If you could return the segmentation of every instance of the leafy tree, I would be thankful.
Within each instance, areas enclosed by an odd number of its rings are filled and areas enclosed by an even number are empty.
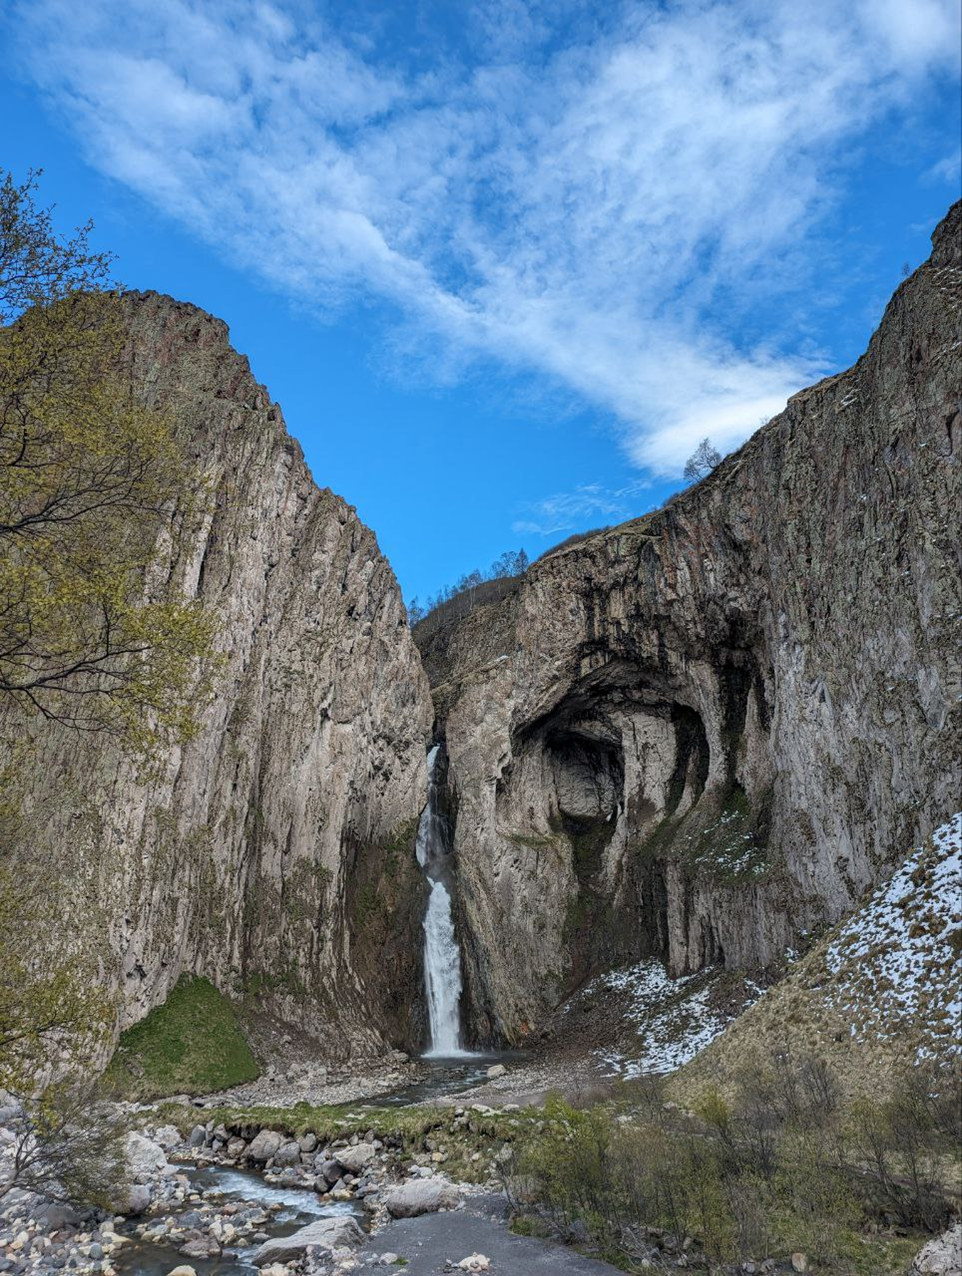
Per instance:
[[[56,234],[50,213],[36,204],[37,176],[17,185],[9,174],[0,181],[0,705],[5,731],[0,779],[0,1088],[12,1097],[14,1141],[0,1195],[15,1183],[86,1204],[105,1204],[123,1175],[122,1128],[84,1078],[107,1043],[114,1010],[101,988],[95,957],[58,959],[38,950],[32,938],[44,932],[57,905],[56,873],[34,855],[19,793],[32,760],[30,735],[18,729],[17,715],[54,720],[76,729],[116,731],[138,752],[151,752],[164,738],[185,739],[195,727],[194,707],[204,700],[215,664],[213,619],[195,602],[172,589],[157,551],[172,521],[190,527],[203,485],[165,416],[136,402],[125,366],[123,306],[110,290],[110,259],[89,249],[89,224],[67,239]]]
[[[687,461],[684,468],[684,476],[686,480],[694,481],[702,478],[711,472],[722,460],[721,454],[712,444],[710,439],[706,437],[701,442]]]
[[[105,1099],[95,1082],[77,1082],[48,1086],[41,1094],[28,1094],[15,1100],[5,1122],[13,1137],[9,1155],[0,1171],[0,1201],[14,1187],[31,1191],[47,1199],[112,1210],[123,1197],[129,1176],[126,1154],[126,1130],[115,1105]]]
[[[88,248],[89,224],[65,240],[54,231],[50,212],[35,203],[36,174],[18,186],[8,173],[0,186],[0,392],[0,698],[24,711],[82,728],[122,731],[144,746],[164,732],[183,739],[194,729],[193,708],[203,697],[212,664],[213,620],[198,604],[151,578],[160,532],[169,518],[189,519],[202,486],[169,422],[157,411],[137,404],[122,371],[125,339],[120,302],[108,291],[110,259]]]

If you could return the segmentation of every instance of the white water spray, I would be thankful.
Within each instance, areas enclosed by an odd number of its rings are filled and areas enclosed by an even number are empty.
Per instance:
[[[417,859],[430,885],[430,893],[424,921],[424,965],[430,1029],[430,1047],[427,1056],[446,1057],[461,1055],[459,1006],[462,988],[460,954],[455,935],[449,880],[444,818],[439,809],[439,784],[436,776],[439,748],[436,744],[428,754],[428,785],[427,804],[420,818],[416,843]]]

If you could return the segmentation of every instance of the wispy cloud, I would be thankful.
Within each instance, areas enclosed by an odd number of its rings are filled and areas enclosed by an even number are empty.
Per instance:
[[[762,346],[739,320],[800,285],[799,251],[834,195],[831,182],[840,148],[937,72],[952,71],[959,37],[956,0],[862,0],[843,6],[825,1],[622,3],[591,19],[584,6],[501,0],[475,5],[465,48],[442,44],[435,58],[398,49],[371,24],[366,32],[308,17],[305,5],[229,0],[210,6],[175,0],[19,0],[13,19],[30,72],[81,138],[90,161],[278,288],[327,308],[371,297],[391,303],[407,322],[400,343],[428,368],[488,357],[549,377],[610,414],[633,461],[659,474],[676,474],[693,444],[707,433],[723,448],[735,445],[821,369],[818,360]]]
[[[580,485],[570,492],[558,493],[527,505],[524,511],[526,516],[512,523],[512,531],[523,535],[554,535],[579,528],[592,521],[617,522],[637,512],[637,497],[651,486],[644,479],[616,488],[610,488],[598,483]]]

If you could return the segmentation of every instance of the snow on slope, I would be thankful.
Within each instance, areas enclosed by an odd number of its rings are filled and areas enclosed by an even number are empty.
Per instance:
[[[957,814],[934,833],[929,843],[913,852],[892,878],[840,930],[825,952],[826,967],[833,977],[828,996],[835,1010],[850,1019],[852,1036],[868,1030],[883,1041],[896,1038],[904,1029],[905,1021],[923,1017],[932,1035],[945,1038],[949,1050],[962,1050],[957,1034],[962,1018],[962,984],[959,959],[962,954],[962,814]],[[932,1047],[922,1047],[919,1053],[929,1053]]]
[[[674,979],[669,978],[662,962],[652,959],[598,977],[585,991],[590,997],[605,989],[618,994],[625,1031],[617,1047],[595,1050],[594,1055],[610,1074],[632,1079],[645,1074],[671,1072],[686,1063],[723,1031],[738,1012],[752,1003],[762,990],[753,981],[746,981],[733,1007],[731,1000],[731,981],[717,968]],[[728,996],[720,996],[723,987]]]
[[[708,1086],[724,1087],[749,1063],[765,1065],[775,1052],[790,1051],[815,1055],[831,1064],[844,1088],[852,1094],[877,1094],[900,1070],[924,1060],[959,1061],[962,1050],[962,817],[957,814],[934,832],[853,914],[830,931],[743,1015],[685,1067],[673,1081],[674,1096],[690,1103]]]

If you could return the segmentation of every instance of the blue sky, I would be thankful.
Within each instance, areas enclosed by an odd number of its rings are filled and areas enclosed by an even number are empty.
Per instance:
[[[846,366],[860,353],[902,271],[926,258],[931,228],[960,192],[959,22],[957,0],[766,0],[762,3],[517,0],[321,3],[302,0],[13,0],[0,10],[7,77],[0,89],[1,163],[21,178],[29,166],[44,168],[43,191],[65,228],[93,216],[97,243],[118,253],[117,275],[130,286],[169,292],[222,316],[302,443],[316,480],[344,494],[376,532],[408,595],[424,595],[521,544],[534,556],[572,532],[644,513],[678,485],[685,458],[704,434],[728,451],[813,379]]]

